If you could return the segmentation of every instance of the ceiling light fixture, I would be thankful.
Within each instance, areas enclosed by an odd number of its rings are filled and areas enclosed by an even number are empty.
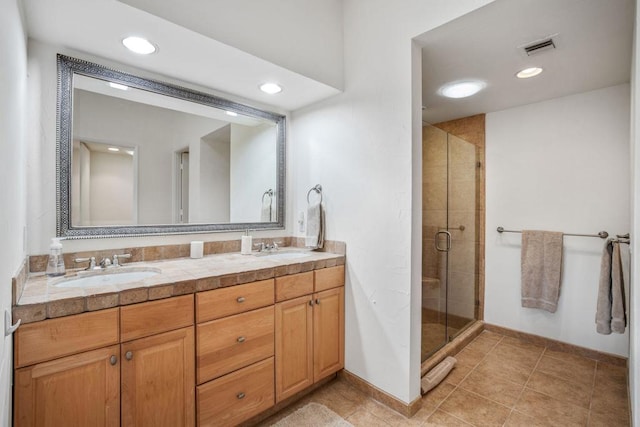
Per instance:
[[[127,150],[126,153],[133,156],[134,155],[134,151],[132,150]]]
[[[157,49],[155,45],[146,39],[139,37],[132,36],[126,38],[122,40],[123,45],[133,52],[138,54],[147,55],[156,52]]]
[[[275,83],[265,83],[261,85],[260,86],[260,90],[268,94],[276,94],[282,91],[283,90],[281,86]]]
[[[235,112],[231,111],[226,111],[226,114],[230,116],[235,117],[239,115]]]
[[[450,98],[463,98],[471,96],[477,93],[486,87],[486,83],[482,81],[476,80],[468,80],[464,81],[451,82],[444,85],[438,90],[438,93],[443,96]]]
[[[122,90],[128,90],[128,86],[116,83],[110,82],[108,83],[111,88]]]
[[[108,150],[114,152],[119,152],[120,150],[119,148],[113,147],[108,147]]]
[[[517,78],[524,79],[534,77],[542,73],[543,69],[539,67],[531,67],[522,70],[517,73],[516,76]]]

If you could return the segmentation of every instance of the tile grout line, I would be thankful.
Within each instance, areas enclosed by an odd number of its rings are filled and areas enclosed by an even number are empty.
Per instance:
[[[465,389],[459,386],[463,383],[488,355],[504,338],[503,334],[500,339],[485,353],[482,359],[462,378],[458,384],[448,383],[454,387],[454,388],[436,407],[432,415],[438,410],[440,410],[444,413],[471,426],[476,427],[475,425],[448,412],[439,408],[453,393],[456,389],[460,388],[466,392],[470,392],[484,398],[484,397]],[[473,343],[479,336],[478,336],[469,344]],[[459,353],[464,349],[468,346],[467,344]],[[486,399],[493,402],[493,401],[487,398]]]
[[[587,420],[587,426],[589,426],[591,422],[592,408],[592,401],[595,390],[595,386],[598,368],[598,365],[600,362],[596,360],[593,377],[591,392],[589,398],[589,404]]]
[[[509,414],[507,418],[503,424],[503,427],[507,424],[506,423],[509,419],[515,410],[515,409],[523,394],[533,374],[536,370],[542,359],[547,350],[547,347],[545,346],[532,370],[527,379],[518,397],[513,405]]]

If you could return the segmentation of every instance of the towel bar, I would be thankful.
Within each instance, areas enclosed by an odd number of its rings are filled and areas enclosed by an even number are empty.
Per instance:
[[[598,237],[604,239],[608,237],[609,236],[608,232],[604,231],[601,231],[596,234],[581,234],[567,233],[563,233],[564,235],[569,236],[590,237]],[[522,231],[518,230],[507,230],[500,226],[501,227],[497,227],[497,232],[500,233],[506,232],[509,233],[522,233]]]

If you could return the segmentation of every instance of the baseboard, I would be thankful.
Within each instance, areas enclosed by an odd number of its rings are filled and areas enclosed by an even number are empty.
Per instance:
[[[421,395],[409,404],[407,404],[391,395],[378,388],[361,378],[346,370],[343,370],[337,374],[342,379],[369,396],[393,410],[408,418],[412,417],[422,406],[422,400]]]
[[[485,323],[484,326],[485,330],[516,338],[541,346],[545,346],[550,349],[557,351],[579,355],[583,357],[592,359],[601,362],[619,366],[627,366],[628,359],[624,357],[594,350],[540,336]]]

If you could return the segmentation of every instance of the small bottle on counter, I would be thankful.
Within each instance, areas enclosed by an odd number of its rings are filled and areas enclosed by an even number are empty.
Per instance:
[[[250,255],[252,251],[252,236],[249,235],[249,230],[247,229],[244,236],[242,236],[241,241],[241,254],[246,255]]]
[[[65,275],[66,270],[65,267],[64,258],[62,252],[62,245],[59,238],[53,238],[50,247],[50,252],[47,265],[46,272],[47,276],[53,277]]]

